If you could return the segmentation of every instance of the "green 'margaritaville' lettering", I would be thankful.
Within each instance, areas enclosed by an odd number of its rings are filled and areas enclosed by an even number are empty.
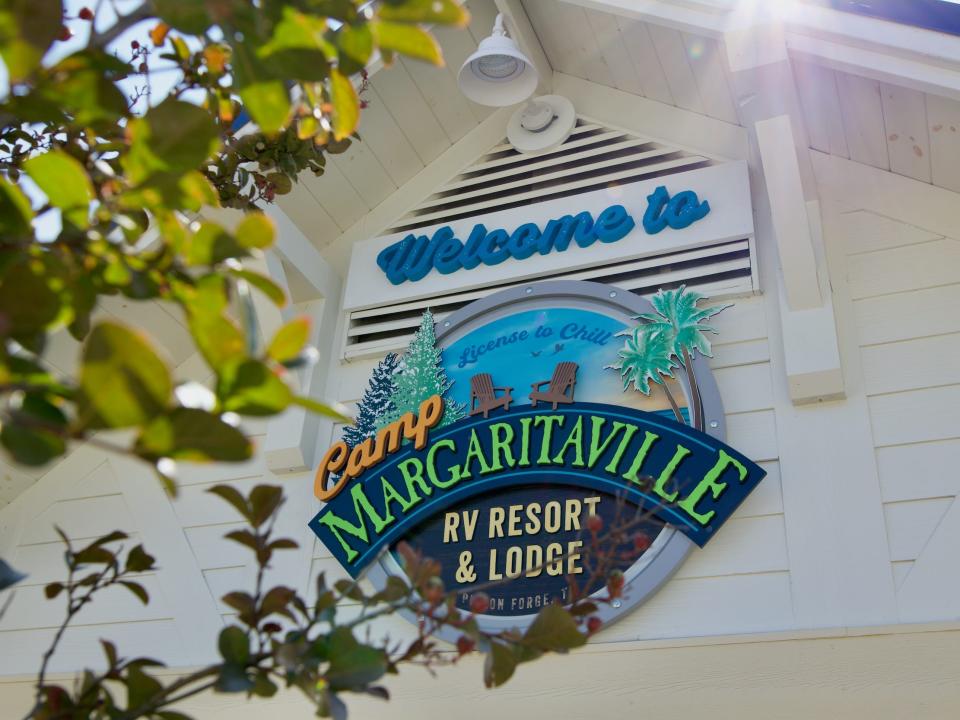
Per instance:
[[[572,468],[614,478],[625,485],[638,485],[650,498],[670,506],[697,527],[706,528],[716,513],[712,506],[720,500],[731,483],[742,483],[748,477],[747,467],[721,449],[697,452],[712,452],[716,457],[710,469],[691,478],[683,466],[694,451],[637,425],[592,414],[577,415],[545,414],[522,418],[517,425],[501,422],[475,426],[461,446],[448,437],[432,443],[425,453],[410,456],[379,477],[379,482],[356,482],[350,489],[351,503],[319,517],[319,525],[327,529],[341,546],[348,562],[353,562],[368,546],[434,493],[445,493],[466,482],[483,482],[487,476],[516,469],[521,471],[533,468]],[[681,494],[677,479],[683,476],[687,490]]]

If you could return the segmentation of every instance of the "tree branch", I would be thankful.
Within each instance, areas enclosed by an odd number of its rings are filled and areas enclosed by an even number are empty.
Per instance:
[[[117,21],[112,25],[101,32],[91,30],[88,46],[104,49],[126,31],[143,21],[156,16],[148,2],[144,2],[141,6],[126,15],[118,15]]]

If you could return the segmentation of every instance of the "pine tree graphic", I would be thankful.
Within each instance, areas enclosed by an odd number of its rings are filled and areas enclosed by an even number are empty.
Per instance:
[[[394,406],[377,422],[378,428],[383,427],[408,412],[419,414],[420,402],[435,394],[444,397],[444,415],[438,427],[443,427],[466,417],[466,406],[446,398],[446,394],[452,385],[441,364],[441,351],[436,345],[436,340],[433,316],[429,309],[423,315],[420,326],[410,343],[401,361],[400,372],[394,377],[395,389],[391,399]]]
[[[391,352],[375,368],[365,392],[358,405],[358,411],[354,425],[345,427],[342,438],[351,449],[376,433],[380,419],[392,410],[393,406],[391,398],[395,390],[395,378],[399,365],[399,357]]]

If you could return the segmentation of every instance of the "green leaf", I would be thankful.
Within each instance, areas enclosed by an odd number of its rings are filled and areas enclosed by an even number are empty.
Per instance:
[[[297,593],[291,588],[280,586],[269,589],[261,603],[261,616],[266,617],[275,613],[289,615],[287,608]]]
[[[92,183],[82,164],[77,160],[61,150],[51,150],[45,153],[30,158],[24,165],[26,172],[46,195],[52,205],[62,211],[64,219],[78,228],[84,229],[89,226],[90,205],[95,196]]]
[[[21,581],[28,576],[11,567],[7,562],[0,558],[0,591],[4,590]]]
[[[486,687],[499,687],[509,680],[515,672],[517,661],[513,652],[508,646],[496,641],[491,641],[490,650],[486,656],[484,668],[484,680]]]
[[[224,535],[225,538],[238,543],[256,551],[258,548],[258,541],[256,535],[249,530],[245,529],[230,531]]]
[[[132,708],[136,708],[150,700],[163,690],[162,686],[160,682],[154,678],[146,674],[139,665],[131,665],[128,670],[126,681],[128,700],[128,707]]]
[[[167,366],[154,351],[145,337],[135,331],[117,323],[103,322],[94,327],[84,344],[80,377],[79,419],[82,427],[126,427],[145,424],[166,410],[172,391],[172,382]]]
[[[118,655],[116,647],[114,643],[107,640],[101,639],[100,642],[102,646],[109,668],[112,668],[116,666],[118,662]]]
[[[185,253],[187,263],[194,266],[205,265],[215,265],[229,258],[242,258],[247,256],[247,250],[234,237],[218,224],[210,222],[204,222],[188,241]]]
[[[59,582],[55,582],[49,584],[44,587],[44,592],[46,599],[51,600],[56,598],[65,588],[63,584]]]
[[[155,558],[146,552],[142,545],[136,545],[128,554],[125,567],[127,572],[143,572],[154,568]]]
[[[248,521],[251,517],[250,509],[244,496],[237,490],[233,487],[228,485],[216,485],[206,491],[216,495],[230,504]]]
[[[41,60],[47,49],[59,35],[63,23],[61,2],[43,2],[37,3],[30,0],[7,0],[0,9],[0,56],[6,64],[10,82],[15,82],[25,79],[39,66]]]
[[[199,172],[191,171],[184,173],[178,172],[154,172],[148,178],[120,196],[119,201],[122,207],[132,210],[139,210],[143,208],[153,208],[164,210],[171,208],[197,212],[205,205],[219,207],[219,198],[216,190],[208,179]],[[165,224],[168,231],[172,226],[168,223],[161,223],[162,228]]]
[[[331,70],[330,77],[331,98],[334,109],[333,116],[333,129],[335,139],[340,140],[348,137],[356,131],[359,122],[360,112],[359,97],[350,78],[336,70]]]
[[[230,274],[249,283],[258,289],[279,307],[283,307],[286,303],[286,297],[282,288],[267,277],[256,272],[245,270],[229,269]]]
[[[246,356],[246,342],[244,334],[233,321],[222,315],[199,312],[188,315],[188,326],[197,346],[210,366],[216,370],[235,362]]]
[[[275,238],[275,226],[272,220],[262,213],[248,213],[237,226],[235,230],[236,239],[242,247],[250,249],[264,249],[273,245]]]
[[[242,666],[247,663],[250,657],[249,640],[246,633],[240,627],[234,626],[228,626],[220,632],[218,640],[218,646],[220,654],[227,663]]]
[[[359,643],[348,627],[338,627],[331,632],[329,638],[329,650],[330,664],[326,678],[332,691],[359,689],[381,678],[387,671],[387,661],[384,652],[380,649]]]
[[[288,386],[262,362],[255,360],[247,360],[237,364],[226,366],[221,371],[216,395],[221,398],[223,409],[243,415],[264,416],[275,415],[288,407],[294,397]]]
[[[225,594],[221,599],[224,604],[238,611],[239,615],[239,619],[249,625],[253,625],[256,621],[255,617],[256,609],[255,602],[252,596],[243,592],[236,591]]]
[[[18,340],[30,338],[52,326],[64,318],[64,299],[57,287],[63,284],[63,274],[49,252],[42,252],[34,255],[20,254],[14,255],[12,260],[5,265],[0,283],[0,305],[4,310],[9,333]]]
[[[149,605],[149,595],[143,586],[138,583],[124,580],[121,580],[117,583],[125,587],[139,599],[145,605]]]
[[[378,10],[378,17],[383,20],[398,22],[417,23],[449,24],[463,27],[470,21],[470,15],[461,5],[453,0],[406,0],[402,3],[396,4],[383,3]]]
[[[249,500],[252,509],[251,524],[255,527],[259,527],[270,518],[283,501],[283,494],[282,489],[278,486],[262,485],[258,485],[251,492]]]
[[[373,35],[368,24],[364,23],[357,25],[343,25],[337,33],[336,41],[339,52],[339,71],[348,76],[356,73],[365,68],[371,57],[374,47],[374,40]]]
[[[309,318],[301,317],[292,320],[281,327],[274,336],[267,350],[267,355],[274,360],[281,363],[294,359],[300,354],[307,342],[311,325]]]
[[[215,687],[217,691],[227,693],[233,693],[246,692],[252,689],[254,685],[253,681],[247,676],[245,669],[241,666],[231,663],[227,663],[222,667]]]
[[[235,462],[249,459],[252,454],[252,445],[241,431],[225,422],[218,416],[201,409],[179,407],[156,419],[146,427],[137,440],[135,448],[137,453],[143,457],[154,460],[163,457],[198,462],[216,461]]]
[[[165,710],[157,713],[157,717],[161,720],[195,720],[192,717],[176,711]]]
[[[207,110],[188,102],[169,98],[150,110],[145,115],[130,122],[128,133],[131,140],[130,152],[123,159],[132,183],[139,184],[156,172],[182,173],[197,169],[216,152],[220,145],[218,129],[212,116]]]
[[[554,603],[547,606],[539,613],[525,633],[523,638],[525,644],[539,650],[557,652],[564,652],[585,644],[587,638],[578,629],[575,619],[559,604]]]
[[[276,693],[278,689],[277,685],[271,681],[267,674],[261,671],[256,674],[254,678],[252,692],[256,696],[267,698],[273,697]]]
[[[441,48],[435,39],[425,30],[417,26],[385,21],[373,21],[371,26],[378,45],[381,49],[395,52],[439,66],[444,64]]]
[[[326,20],[323,16],[301,12],[290,5],[284,5],[281,20],[276,24],[271,39],[257,49],[257,55],[269,69],[279,77],[310,82],[319,82],[325,79],[329,71],[329,60],[335,55],[335,50],[325,38],[327,27]]]
[[[272,134],[279,130],[286,124],[291,112],[290,98],[284,80],[263,64],[249,44],[243,42],[234,44],[232,62],[235,79],[241,98],[254,121],[265,133]]]
[[[76,565],[95,564],[111,565],[116,559],[116,555],[112,552],[100,546],[92,545],[79,551],[74,555],[73,559]]]
[[[333,419],[339,422],[353,423],[353,419],[344,415],[333,408],[327,405],[306,397],[300,396],[294,396],[291,401],[292,403],[319,415]]]
[[[31,223],[33,215],[29,201],[19,187],[10,183],[4,178],[0,176],[0,231],[6,240],[29,237],[32,235]]]
[[[0,430],[0,441],[16,462],[30,467],[41,466],[62,455],[67,448],[63,437],[47,430],[40,428],[19,425],[14,422],[5,422]]]
[[[45,74],[49,81],[39,85],[35,94],[43,101],[67,114],[74,127],[84,128],[99,123],[114,123],[127,113],[127,100],[114,83],[126,76],[131,69],[129,65],[101,50],[86,49],[65,57]],[[40,121],[47,118],[35,118]],[[49,116],[48,110],[43,115]]]
[[[158,16],[171,27],[186,33],[197,35],[204,33],[211,24],[213,20],[205,3],[198,0],[153,0],[152,4]]]

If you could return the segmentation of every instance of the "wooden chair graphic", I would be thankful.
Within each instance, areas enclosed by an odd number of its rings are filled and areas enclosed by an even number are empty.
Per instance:
[[[513,387],[493,387],[492,375],[488,373],[481,373],[471,377],[470,384],[471,388],[470,399],[470,416],[482,413],[484,418],[488,418],[489,411],[501,407],[505,410],[509,410],[510,405],[513,400],[511,393]],[[496,392],[503,392],[502,396],[498,397]]]
[[[556,365],[551,379],[532,384],[532,391],[529,396],[532,406],[536,407],[538,401],[552,403],[552,409],[556,411],[558,404],[570,404],[574,402],[574,391],[576,380],[577,364],[573,362],[561,362]],[[540,388],[545,385],[549,385],[546,391],[541,391]]]

